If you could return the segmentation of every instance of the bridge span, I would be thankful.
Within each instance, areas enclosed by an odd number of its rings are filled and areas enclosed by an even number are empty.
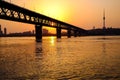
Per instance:
[[[26,9],[22,7],[20,7],[11,3],[6,2],[2,0],[0,0],[0,19],[2,19],[14,21],[26,23],[33,24],[35,25],[35,29],[36,35],[35,35],[37,43],[38,42],[42,41],[42,27],[45,26],[56,28],[57,36],[57,38],[61,38],[61,31],[62,29],[66,29],[67,31],[67,35],[69,39],[71,36],[71,32],[74,32],[74,35],[75,37],[79,35],[79,37],[81,33],[85,33],[87,31],[83,29],[78,27],[65,22],[60,21],[55,19],[41,14],[30,10]]]

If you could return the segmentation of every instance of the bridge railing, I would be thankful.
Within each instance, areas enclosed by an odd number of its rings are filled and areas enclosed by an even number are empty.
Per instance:
[[[84,29],[77,27],[73,25],[69,24],[65,22],[60,21],[53,18],[48,17],[39,13],[26,9],[10,3],[6,2],[1,0],[0,3],[0,18],[3,19],[15,21],[27,23],[32,24],[37,24],[37,25],[41,24],[45,26],[56,27],[54,28],[59,27],[61,27],[63,29],[68,29],[70,28],[72,30],[76,29],[79,30],[84,31]]]

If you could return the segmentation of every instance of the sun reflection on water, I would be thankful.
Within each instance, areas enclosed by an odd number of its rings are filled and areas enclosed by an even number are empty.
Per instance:
[[[120,80],[120,68],[119,70],[120,64],[119,66],[120,59],[119,55],[120,45],[119,40],[120,42],[120,37],[118,37],[118,35],[116,40],[115,37],[110,37],[112,38],[106,36],[106,40],[103,40],[101,36],[82,37],[78,38],[70,38],[70,41],[66,38],[57,39],[57,38],[53,36],[51,37],[45,37],[43,38],[44,42],[35,42],[34,38],[31,39],[31,37],[26,38],[24,37],[21,39],[15,37],[11,38],[0,38],[0,80],[9,80],[7,79],[14,80],[12,79],[19,80],[46,80]],[[107,37],[108,38],[110,39],[108,41]],[[18,42],[16,44],[15,40],[16,41]],[[4,42],[8,41],[7,42],[7,43]]]
[[[53,47],[55,45],[55,41],[56,37],[52,36],[50,38],[50,43]]]

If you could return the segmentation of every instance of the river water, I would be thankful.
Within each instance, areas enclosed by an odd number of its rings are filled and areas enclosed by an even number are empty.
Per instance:
[[[43,42],[41,43],[36,43],[34,37],[10,37],[0,38],[0,80],[120,80],[120,36],[90,36],[86,37],[74,37],[67,39],[69,38],[64,37],[61,39],[57,39],[54,37],[43,37]]]

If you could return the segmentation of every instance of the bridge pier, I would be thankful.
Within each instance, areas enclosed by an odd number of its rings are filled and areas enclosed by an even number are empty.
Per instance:
[[[68,29],[67,32],[67,37],[70,38],[71,38],[71,29]]]
[[[78,36],[82,35],[81,34],[80,30],[78,33]]]
[[[85,30],[76,26],[72,25],[68,23],[63,22],[47,16],[39,14],[40,13],[36,13],[28,9],[23,8],[19,6],[11,4],[3,0],[0,0],[0,19],[15,21],[20,22],[31,24],[34,24],[35,25],[35,29],[36,35],[35,35],[37,43],[38,42],[42,41],[42,26],[46,26],[58,28],[56,29],[57,35],[56,34],[57,38],[61,38],[61,29],[70,29],[71,31],[68,30],[68,37],[71,37],[73,35],[76,37],[78,34],[79,36],[78,31],[81,31],[81,35],[88,35],[88,32]],[[21,11],[18,11],[19,10]]]
[[[57,38],[61,38],[61,29],[62,28],[58,27],[56,29],[57,34]]]
[[[77,30],[74,30],[74,37],[77,37]]]
[[[35,25],[35,29],[36,33],[35,38],[36,36],[36,42],[42,42],[42,25]]]

